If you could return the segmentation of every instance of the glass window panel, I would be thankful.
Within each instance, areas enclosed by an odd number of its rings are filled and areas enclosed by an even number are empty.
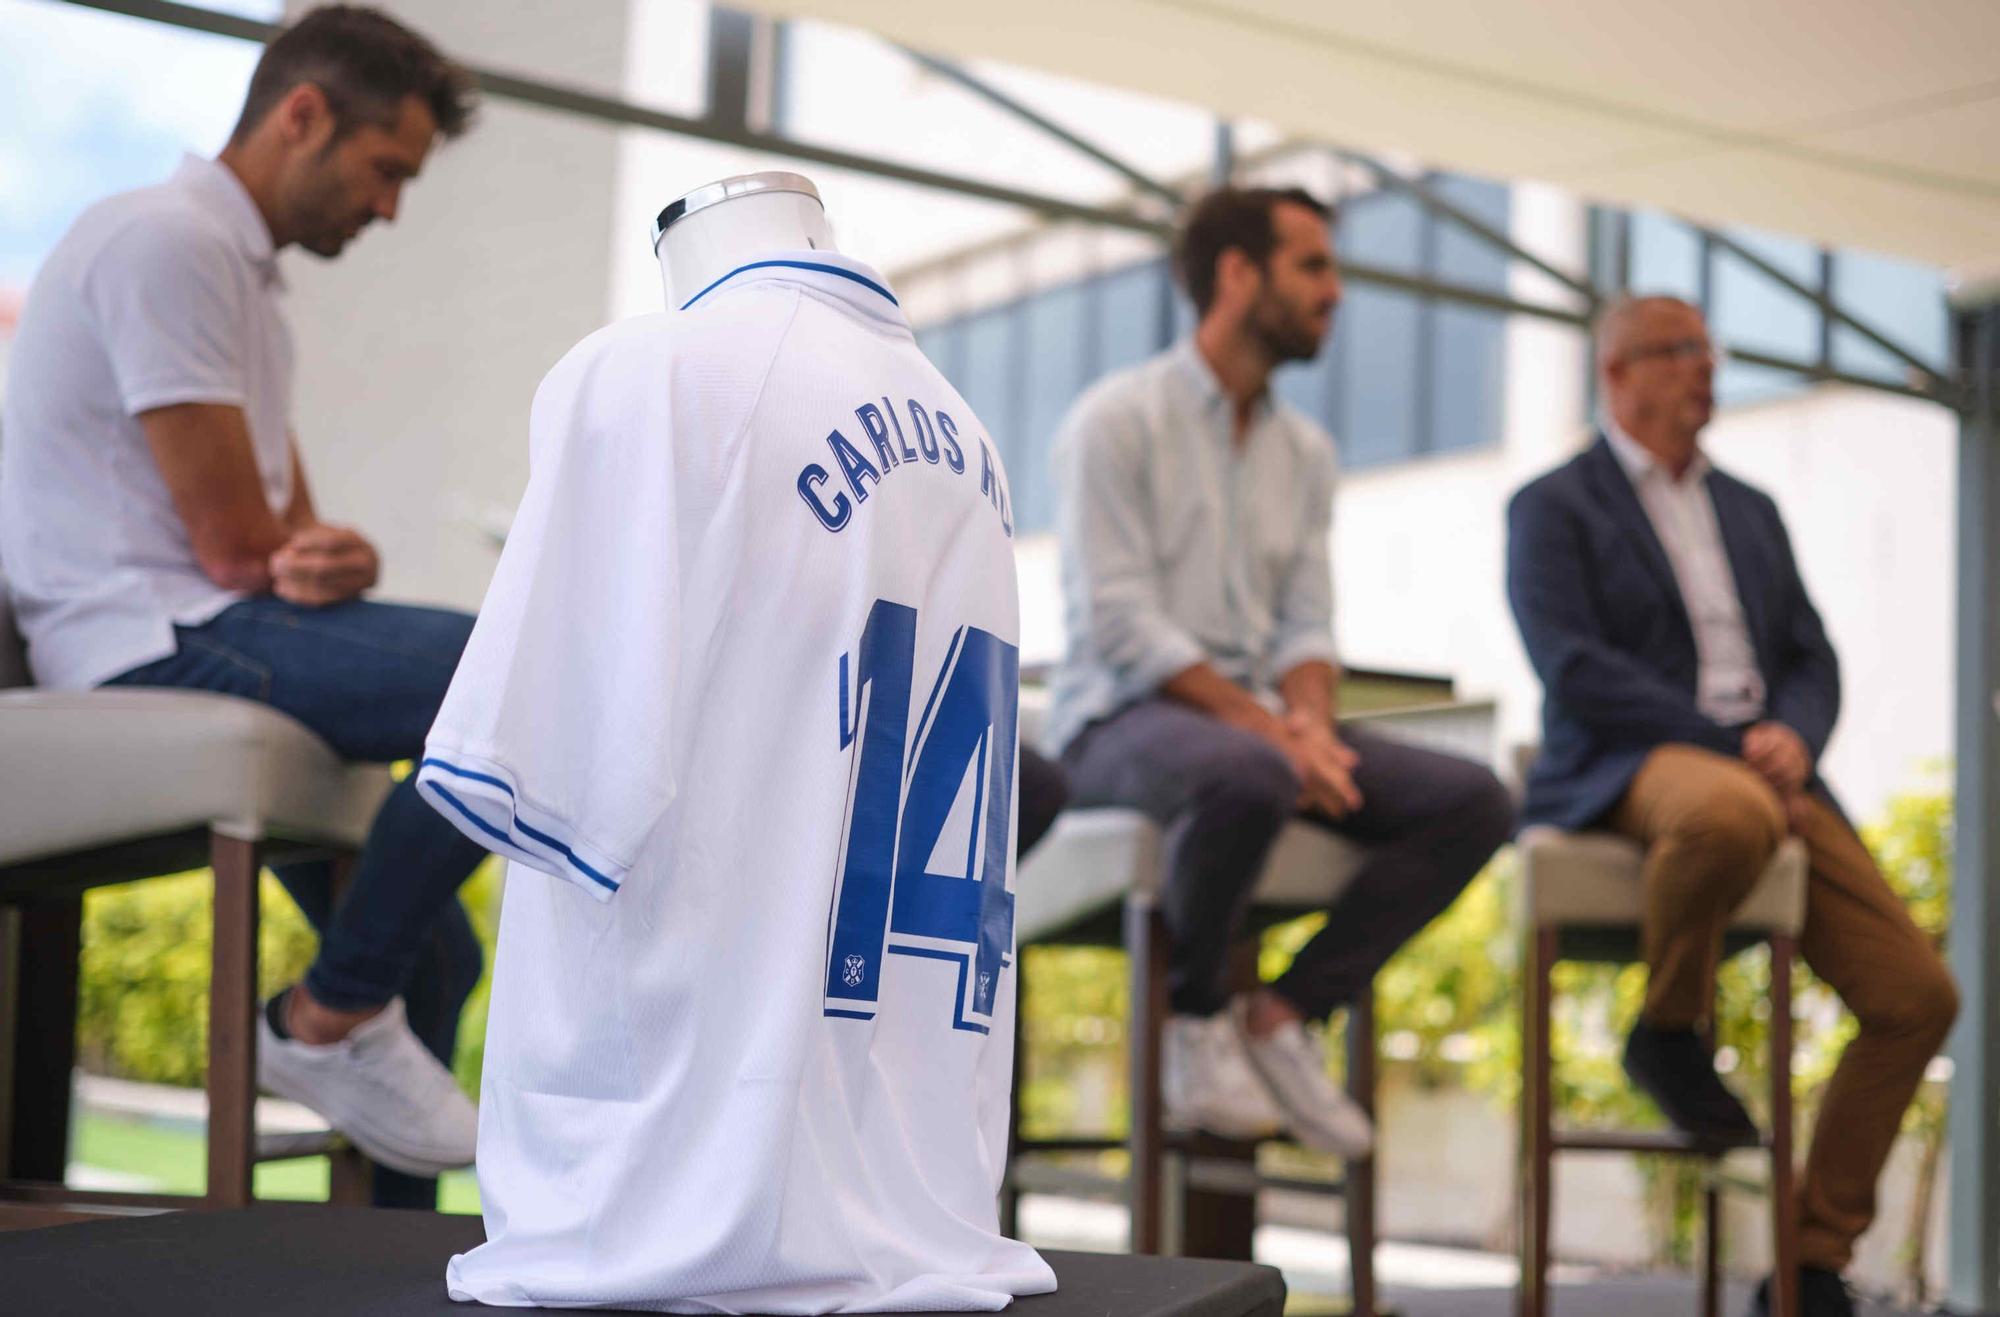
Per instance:
[[[1049,529],[1053,520],[1053,492],[1048,459],[1053,437],[1071,403],[1090,379],[1092,361],[1088,285],[1079,283],[1049,289],[1031,299],[1023,310],[1025,325],[1025,395],[1019,444],[1010,452],[1009,465],[1017,534]]]
[[[1415,296],[1399,291],[1360,286],[1350,287],[1341,311],[1342,326],[1334,338],[1339,352],[1339,424],[1335,429],[1344,462],[1353,468],[1406,458],[1417,452],[1417,361],[1423,309]]]
[[[1809,242],[1797,238],[1752,230],[1732,229],[1726,232],[1729,238],[1799,282],[1816,289],[1820,286],[1819,249]]]
[[[1630,288],[1638,294],[1676,296],[1692,301],[1699,300],[1701,248],[1699,236],[1691,228],[1677,220],[1650,211],[1634,211],[1631,216],[1630,236],[1631,248]]]
[[[1434,271],[1443,280],[1493,291],[1505,291],[1509,258],[1499,247],[1473,234],[1448,218],[1434,218],[1436,239]],[[1510,191],[1506,186],[1480,179],[1456,175],[1438,175],[1430,181],[1431,190],[1442,198],[1503,234],[1508,232],[1511,212]]]
[[[67,5],[0,0],[0,151],[0,298],[25,290],[45,255],[84,208],[113,193],[162,181],[173,172],[184,152],[212,154],[225,143],[262,46],[255,43]],[[248,7],[254,17],[272,18],[267,8]]]
[[[962,322],[961,356],[958,372],[953,381],[995,443],[1003,461],[1012,471],[1019,446],[1019,427],[1017,379],[1018,304],[1009,304],[967,316]]]
[[[1162,286],[1167,277],[1165,260],[1154,260],[1100,276],[1095,282],[1097,308],[1095,369],[1100,376],[1142,360],[1163,348],[1160,320]]]
[[[1834,258],[1832,297],[1836,305],[1942,371],[1949,357],[1949,317],[1943,274],[1935,269],[1857,252],[1840,252]],[[1908,375],[1906,364],[1850,329],[1837,324],[1833,328],[1833,360],[1837,368],[1888,381],[1902,382]]]
[[[1720,343],[1776,355],[1806,364],[1818,358],[1820,316],[1813,302],[1779,284],[1732,253],[1720,250],[1715,253],[1713,303],[1710,309],[1710,330]]]
[[[1435,303],[1431,312],[1433,335],[1427,396],[1430,400],[1431,450],[1439,451],[1458,450],[1499,443],[1502,438],[1506,328],[1504,315],[1479,308]]]
[[[1403,193],[1383,190],[1367,193],[1344,204],[1340,212],[1335,247],[1341,256],[1356,263],[1410,273],[1421,272],[1423,213],[1418,203]]]
[[[1722,407],[1732,407],[1768,401],[1794,394],[1806,387],[1806,377],[1795,372],[1745,363],[1725,360],[1717,370],[1715,385],[1717,404]]]
[[[960,372],[960,352],[961,328],[957,321],[948,321],[917,330],[915,336],[921,351],[946,378],[955,382]]]

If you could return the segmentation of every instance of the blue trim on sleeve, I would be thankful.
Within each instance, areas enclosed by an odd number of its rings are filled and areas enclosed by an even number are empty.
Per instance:
[[[731,271],[716,280],[685,302],[680,309],[685,310],[722,284],[744,272],[760,268],[783,267],[795,268],[833,275],[853,281],[879,294],[895,306],[901,305],[887,288],[857,273],[834,265],[790,260],[775,259],[749,263]]]
[[[567,843],[525,823],[514,809],[510,809],[511,825],[528,838],[555,851],[579,872],[612,892],[619,890],[619,883],[583,862]],[[467,770],[434,757],[426,757],[420,761],[419,768],[432,767],[455,776],[496,787],[507,795],[510,802],[516,800],[511,786],[500,778]],[[512,838],[479,818],[473,810],[433,781],[430,788],[484,832],[509,845],[515,845]]]

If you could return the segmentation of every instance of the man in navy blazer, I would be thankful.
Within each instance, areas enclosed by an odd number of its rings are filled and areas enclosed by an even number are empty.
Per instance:
[[[1773,499],[1710,465],[1698,440],[1713,411],[1714,352],[1700,310],[1674,298],[1615,302],[1599,320],[1595,345],[1606,425],[1585,453],[1522,488],[1509,506],[1508,593],[1529,656],[1544,685],[1543,747],[1528,776],[1523,823],[1618,830],[1646,845],[1642,946],[1650,977],[1645,1001],[1624,1053],[1627,1072],[1678,1128],[1725,1145],[1756,1141],[1755,1124],[1716,1074],[1706,1034],[1725,923],[1789,832],[1806,842],[1811,868],[1801,954],[1856,1015],[1860,1027],[1828,1085],[1800,1192],[1802,1315],[1853,1311],[1840,1276],[1875,1210],[1875,1182],[1922,1074],[1956,1016],[1957,992],[1949,971],[1893,893],[1816,771],[1840,708],[1839,665],[1801,578]]]

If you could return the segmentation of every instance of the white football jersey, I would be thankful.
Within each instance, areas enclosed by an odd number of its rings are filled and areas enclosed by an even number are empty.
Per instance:
[[[990,439],[957,393],[919,351],[892,294],[867,267],[818,251],[747,264],[676,312],[637,318],[592,334],[547,375],[532,406],[529,484],[473,634],[425,749],[419,789],[466,833],[508,859],[481,1097],[478,1167],[488,1242],[448,1264],[451,1297],[503,1305],[601,1305],[704,1314],[996,1309],[1056,1284],[1039,1255],[997,1231],[1015,1011],[1012,873],[1018,678],[1018,614],[1006,480]]]

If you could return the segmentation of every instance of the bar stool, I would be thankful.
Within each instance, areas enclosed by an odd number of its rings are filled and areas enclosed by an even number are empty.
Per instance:
[[[1559,959],[1629,962],[1638,958],[1643,848],[1627,838],[1604,832],[1567,833],[1547,826],[1525,829],[1516,842],[1520,858],[1519,916],[1527,941],[1523,964],[1523,1060],[1520,1157],[1521,1248],[1520,1317],[1548,1317],[1552,1168],[1558,1152],[1638,1152],[1697,1157],[1711,1163],[1704,1196],[1703,1314],[1717,1317],[1721,1301],[1719,1190],[1714,1172],[1720,1155],[1678,1132],[1557,1131],[1552,1120],[1551,972]],[[1800,840],[1787,837],[1729,923],[1725,952],[1767,941],[1771,960],[1771,1124],[1764,1144],[1769,1153],[1773,1243],[1773,1317],[1796,1317],[1797,1231],[1793,1152],[1791,969],[1805,912],[1807,856]]]

